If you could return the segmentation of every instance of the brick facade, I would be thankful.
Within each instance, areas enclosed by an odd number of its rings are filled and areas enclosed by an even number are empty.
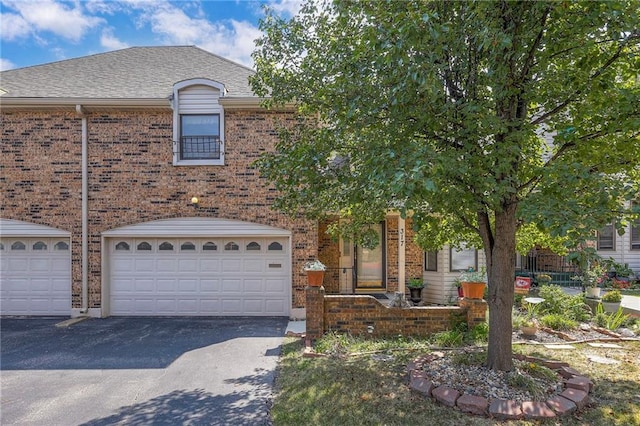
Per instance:
[[[368,335],[373,337],[392,336],[427,336],[434,333],[451,329],[456,322],[466,322],[471,328],[485,321],[487,306],[485,300],[476,300],[462,299],[459,306],[435,307],[422,307],[402,308],[385,306],[371,296],[349,295],[324,295],[324,289],[315,287],[307,287],[307,338],[312,339],[320,338],[327,331],[346,332],[355,335]]]
[[[233,219],[291,230],[293,251],[292,270],[292,307],[303,307],[305,303],[305,277],[302,268],[304,262],[317,257],[318,230],[314,223],[300,219],[293,219],[269,208],[277,194],[252,165],[261,153],[272,150],[277,140],[277,127],[291,119],[288,113],[231,110],[225,112],[225,166],[172,166],[172,111],[167,109],[149,110],[125,110],[106,109],[86,111],[88,139],[89,187],[89,308],[101,307],[101,232],[123,226],[160,219],[198,216]],[[45,110],[39,111],[2,111],[2,175],[0,179],[0,217],[46,225],[71,232],[72,276],[72,303],[74,308],[81,306],[81,202],[82,118],[73,111]],[[200,198],[200,206],[196,209],[189,203],[192,196]]]

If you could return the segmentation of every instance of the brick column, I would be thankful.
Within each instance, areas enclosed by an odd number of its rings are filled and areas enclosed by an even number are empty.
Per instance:
[[[325,290],[323,286],[315,287],[307,286],[305,290],[306,296],[306,338],[313,340],[321,337],[324,333],[324,302]]]
[[[467,315],[467,323],[469,328],[471,328],[486,321],[487,301],[479,299],[474,299],[462,298],[459,302],[459,306],[466,311]]]

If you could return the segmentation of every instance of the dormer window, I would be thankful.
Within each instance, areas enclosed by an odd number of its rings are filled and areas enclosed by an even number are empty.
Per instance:
[[[181,82],[174,85],[173,103],[174,115],[174,136],[173,151],[174,165],[224,165],[224,111],[219,102],[219,98],[224,95],[225,90],[222,84],[206,79],[195,79]]]
[[[181,115],[180,126],[181,133],[180,140],[180,160],[199,160],[214,159],[219,160],[221,156],[220,129],[220,116],[217,114],[203,115]]]

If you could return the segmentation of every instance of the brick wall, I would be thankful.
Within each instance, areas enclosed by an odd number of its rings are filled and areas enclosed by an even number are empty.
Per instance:
[[[355,335],[368,335],[376,337],[400,335],[407,336],[427,336],[434,333],[451,329],[452,325],[460,321],[465,321],[470,326],[474,326],[484,322],[487,306],[486,301],[463,299],[459,306],[398,308],[385,306],[371,296],[347,295],[325,295],[323,289],[307,287],[307,338],[314,339],[321,337],[323,333],[330,331],[345,332]]]
[[[269,208],[277,194],[251,165],[261,153],[272,150],[277,140],[277,127],[293,118],[288,114],[259,111],[226,111],[225,116],[225,166],[172,166],[172,112],[168,110],[94,111],[87,112],[89,171],[89,307],[101,307],[101,232],[126,225],[160,219],[197,216],[232,219],[268,225],[292,231],[293,262],[292,267],[292,307],[304,307],[305,276],[302,270],[304,262],[317,257],[318,229],[314,223],[300,219],[292,219]],[[72,232],[72,295],[74,308],[80,306],[81,281],[81,119],[74,112],[56,111],[2,112],[2,175],[0,179],[1,206],[0,215],[4,218],[21,220],[55,227]],[[200,199],[200,207],[194,210],[189,201],[193,195]]]

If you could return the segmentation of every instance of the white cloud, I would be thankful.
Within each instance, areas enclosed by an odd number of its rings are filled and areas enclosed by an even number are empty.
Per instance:
[[[267,2],[268,6],[272,8],[277,12],[281,14],[286,14],[292,16],[296,15],[299,11],[302,4],[302,0],[273,0]]]
[[[12,69],[16,67],[16,65],[12,62],[9,60],[2,58],[0,58],[0,71],[2,71]]]
[[[196,45],[231,60],[251,67],[253,64],[250,56],[254,48],[253,41],[261,35],[257,27],[245,21],[239,21],[233,20],[212,22],[202,17],[202,13],[196,13],[196,17],[188,16],[185,10],[167,2],[156,2],[152,3],[136,0],[130,0],[128,5],[143,9],[143,14],[138,25],[149,24],[153,32],[161,36],[164,43],[182,45]],[[184,4],[184,6],[193,6],[193,4]]]
[[[3,1],[4,5],[18,12],[30,30],[22,35],[38,31],[49,31],[59,36],[75,41],[79,41],[86,31],[101,24],[105,21],[100,18],[87,15],[82,11],[81,3],[77,2],[73,8],[65,4],[59,3],[53,0],[39,0],[37,1]]]
[[[0,17],[2,24],[2,30],[0,33],[1,39],[9,41],[18,38],[26,36],[31,32],[30,24],[18,14],[8,13],[2,13]]]
[[[101,46],[109,50],[116,50],[125,48],[130,46],[127,43],[122,41],[115,37],[111,28],[107,28],[102,31],[100,40]]]

